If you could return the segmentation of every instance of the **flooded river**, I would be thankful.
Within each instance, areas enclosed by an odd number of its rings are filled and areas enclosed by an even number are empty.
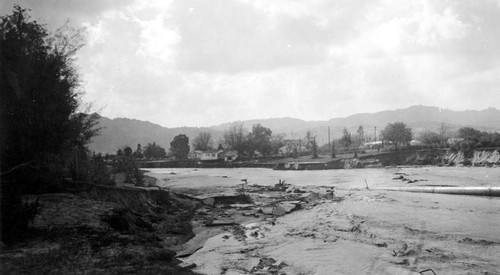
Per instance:
[[[282,180],[297,186],[323,185],[336,187],[337,195],[345,198],[340,202],[323,202],[310,209],[297,211],[278,219],[274,225],[261,223],[261,227],[266,237],[230,242],[231,238],[218,236],[207,241],[206,246],[185,260],[198,266],[196,270],[204,274],[221,274],[224,270],[229,274],[250,274],[252,265],[264,257],[270,257],[287,265],[283,270],[286,274],[415,274],[429,268],[439,274],[500,274],[500,198],[474,196],[395,192],[379,190],[383,187],[411,186],[500,186],[500,169],[479,167],[399,167],[393,168],[312,171],[275,171],[268,169],[243,168],[239,169],[151,169],[150,175],[160,179],[159,185],[178,190],[198,190],[197,194],[223,192],[234,192],[234,187],[242,183],[242,179],[246,179],[248,184],[273,185]],[[236,256],[232,255],[236,250],[247,251],[253,251]]]

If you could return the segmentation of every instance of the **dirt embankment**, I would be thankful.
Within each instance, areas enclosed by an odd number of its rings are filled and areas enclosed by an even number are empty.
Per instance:
[[[48,194],[24,197],[26,201],[37,201],[40,205],[38,214],[33,221],[30,234],[23,243],[3,249],[0,254],[0,274],[48,274],[102,273],[111,274],[136,273],[167,274],[194,274],[194,272],[177,266],[178,262],[172,247],[184,243],[194,236],[190,222],[199,202],[163,190],[97,186],[90,186],[74,194],[66,193]]]
[[[412,165],[432,165],[455,166],[496,166],[500,165],[500,154],[498,149],[482,150],[477,150],[466,152],[462,150],[442,149],[423,149],[421,150],[402,150],[399,152],[397,157],[399,164]],[[360,157],[360,158],[347,161],[344,168],[367,167],[381,165],[394,165],[396,158],[395,152],[391,152],[370,156]]]

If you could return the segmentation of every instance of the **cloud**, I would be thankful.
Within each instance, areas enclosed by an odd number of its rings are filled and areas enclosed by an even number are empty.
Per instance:
[[[7,12],[10,11],[13,5],[17,4],[24,8],[31,9],[33,17],[42,21],[55,28],[61,26],[64,22],[69,21],[77,26],[83,22],[90,21],[95,22],[100,15],[106,11],[119,9],[131,4],[134,0],[108,0],[104,1],[98,0],[88,0],[84,1],[78,0],[45,0],[41,1],[37,0],[7,0],[0,2],[0,10]]]
[[[85,100],[94,102],[103,115],[111,117],[121,116],[147,120],[167,126],[203,126],[238,120],[287,116],[313,120],[405,107],[417,104],[432,105],[454,109],[480,109],[492,106],[499,108],[500,36],[500,5],[494,0],[474,1],[424,0],[405,2],[394,0],[314,0],[308,1],[286,0],[242,0],[102,1],[20,1],[33,9],[33,14],[60,21],[70,17],[74,23],[87,29],[87,44],[79,53],[77,62],[86,92]]]
[[[188,71],[236,73],[247,71],[271,70],[277,68],[283,67],[319,64],[325,61],[329,45],[341,43],[341,39],[351,31],[351,25],[350,21],[339,22],[309,15],[273,11],[251,3],[228,0],[204,1],[200,0],[174,1],[172,9],[172,16],[168,21],[168,26],[177,30],[180,40],[176,49],[178,53],[177,64],[180,69]]]

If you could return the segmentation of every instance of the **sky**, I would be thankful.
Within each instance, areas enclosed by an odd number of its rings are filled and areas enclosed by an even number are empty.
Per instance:
[[[168,127],[193,126],[210,126],[232,121],[265,118],[290,117],[308,120],[323,120],[355,114],[404,108],[414,105],[434,106],[455,110],[480,110],[492,107],[500,109],[500,0],[417,0],[411,1],[389,0],[273,0],[144,0],[5,0],[0,3],[0,14],[7,14],[15,3],[30,9],[32,17],[54,29],[68,21],[71,26],[85,29],[85,45],[78,53],[76,63],[82,82],[83,91],[82,102],[91,103],[94,110],[109,118],[123,117],[149,121]]]

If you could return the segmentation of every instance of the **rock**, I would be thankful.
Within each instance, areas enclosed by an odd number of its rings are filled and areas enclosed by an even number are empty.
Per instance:
[[[312,192],[308,195],[307,200],[310,202],[315,202],[319,200],[320,200],[320,196],[319,193],[315,192]]]
[[[334,192],[332,191],[327,191],[326,193],[322,194],[322,197],[327,200],[333,200],[334,196]]]
[[[211,198],[207,198],[203,199],[203,204],[206,205],[213,206],[215,202],[215,199],[210,197]]]
[[[273,214],[273,207],[261,207],[260,210],[262,213],[270,215]]]
[[[283,207],[278,205],[279,206],[274,207],[272,211],[272,214],[275,216],[282,216],[286,214],[287,212]]]
[[[286,213],[290,213],[291,212],[297,208],[297,204],[295,204],[284,202],[285,203],[281,203],[279,206],[284,209]]]
[[[210,223],[205,225],[208,227],[224,226],[233,225],[237,225],[237,223],[231,220],[215,220]]]

